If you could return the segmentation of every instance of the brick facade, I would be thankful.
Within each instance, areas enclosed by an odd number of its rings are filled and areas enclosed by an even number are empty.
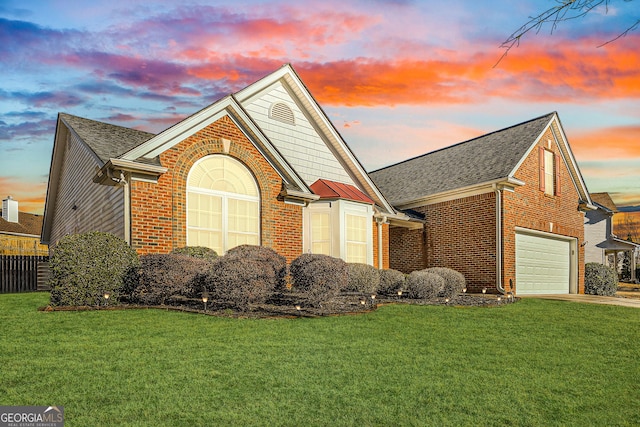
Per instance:
[[[415,208],[415,210],[424,214],[426,218],[425,230],[407,230],[399,228],[392,229],[392,235],[390,240],[392,256],[391,268],[397,269],[406,273],[429,267],[448,267],[460,272],[466,277],[470,291],[480,290],[484,287],[495,287],[496,276],[495,259],[496,248],[495,241],[496,229],[495,206],[495,193],[488,193]]]
[[[259,188],[261,215],[261,245],[271,247],[290,261],[302,253],[302,207],[288,204],[278,199],[282,184],[282,179],[256,148],[228,117],[223,117],[160,155],[161,164],[169,170],[159,178],[157,183],[135,181],[131,182],[131,217],[132,245],[140,254],[153,253],[166,253],[175,248],[186,246],[186,182],[188,174],[195,162],[208,155],[217,154],[224,154],[221,138],[231,140],[231,146],[228,155],[240,161],[253,173]]]
[[[426,216],[425,230],[410,230],[394,227],[390,231],[391,260],[390,267],[407,273],[429,267],[446,267],[454,269],[465,275],[470,292],[479,292],[485,287],[491,292],[496,292],[496,194],[492,191],[479,195],[413,208]],[[535,146],[515,173],[516,178],[525,182],[524,186],[515,188],[515,192],[503,191],[502,208],[502,226],[503,242],[502,273],[503,287],[509,291],[512,283],[517,293],[517,285],[515,277],[515,247],[516,227],[524,228],[577,239],[578,261],[578,293],[584,293],[584,250],[580,245],[584,240],[584,214],[578,210],[580,198],[566,165],[562,161],[559,173],[560,195],[549,196],[539,189],[539,149]],[[549,129],[540,140],[539,146],[549,149],[547,141],[554,138]],[[550,146],[556,157],[562,155],[554,141]]]
[[[539,189],[539,146],[552,151],[555,156],[562,156],[556,143],[552,143],[550,149],[547,140],[554,140],[551,131],[547,130],[538,144],[525,160],[516,172],[515,177],[525,182],[525,185],[516,189],[515,193],[504,192],[503,203],[503,280],[504,286],[508,289],[511,280],[518,290],[515,281],[515,228],[519,227],[577,239],[578,261],[577,269],[578,285],[578,293],[584,293],[584,249],[581,245],[584,241],[584,214],[578,210],[580,198],[566,165],[562,161],[559,173],[560,195],[549,196]]]
[[[382,257],[383,261],[382,266],[383,269],[390,269],[389,246],[389,240],[390,236],[389,229],[389,224],[382,224],[382,250],[383,248]],[[373,264],[377,269],[379,265],[379,254],[378,225],[374,220],[373,227]]]

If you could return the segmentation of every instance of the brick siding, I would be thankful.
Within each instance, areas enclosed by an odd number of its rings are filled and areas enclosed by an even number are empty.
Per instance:
[[[166,253],[175,248],[186,246],[186,182],[188,174],[195,162],[207,155],[224,153],[221,138],[231,140],[231,145],[229,155],[244,164],[253,174],[259,187],[261,215],[261,245],[271,247],[290,261],[302,253],[302,207],[286,204],[278,199],[282,184],[282,179],[256,148],[228,117],[223,117],[160,155],[161,164],[169,171],[160,177],[157,184],[137,181],[131,182],[131,212],[132,245],[140,254],[153,253]]]
[[[413,208],[426,216],[425,230],[408,230],[393,226],[390,231],[390,267],[407,273],[424,268],[440,266],[454,269],[465,275],[470,292],[479,292],[485,287],[491,292],[496,292],[496,197],[493,191],[484,194]],[[517,289],[515,277],[515,243],[516,227],[520,227],[575,238],[578,243],[578,293],[584,293],[584,248],[579,246],[584,240],[583,213],[577,210],[580,198],[565,164],[561,163],[559,178],[561,189],[560,196],[546,196],[539,186],[539,151],[535,146],[516,172],[515,177],[525,182],[524,186],[516,188],[515,192],[503,191],[503,211],[502,215],[503,253],[502,280],[506,290],[510,290],[510,283]],[[540,140],[540,145],[548,149],[547,140],[554,138],[549,130]],[[551,149],[557,157],[561,154],[557,146],[554,142]]]
[[[580,197],[573,183],[570,173],[562,161],[559,173],[560,195],[556,196],[547,195],[539,189],[539,157],[538,146],[548,149],[547,140],[554,140],[551,132],[547,131],[540,140],[539,144],[531,153],[516,172],[515,177],[527,183],[526,185],[516,189],[515,193],[504,192],[503,203],[503,232],[504,236],[503,275],[504,286],[508,288],[511,280],[514,284],[517,292],[517,285],[515,278],[515,228],[520,227],[545,232],[577,239],[578,259],[578,293],[584,293],[584,248],[580,246],[584,239],[584,214],[578,210]],[[550,146],[555,156],[561,156],[560,152],[555,142]]]
[[[388,269],[390,265],[389,252],[389,224],[382,224],[382,246],[383,250],[382,255],[383,261],[382,265],[383,269]],[[374,220],[373,227],[373,264],[377,269],[379,265],[378,261],[379,257],[378,233],[378,225]]]

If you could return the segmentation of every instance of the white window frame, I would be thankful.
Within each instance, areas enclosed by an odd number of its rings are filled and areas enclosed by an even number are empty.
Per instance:
[[[303,251],[306,253],[313,253],[312,228],[311,218],[314,213],[328,213],[330,220],[330,234],[331,238],[330,247],[330,255],[344,260],[348,262],[353,262],[348,258],[347,223],[347,219],[348,215],[365,218],[366,230],[366,251],[366,260],[357,260],[373,266],[373,209],[372,205],[345,200],[330,201],[332,202],[324,201],[314,202],[304,208],[303,221]]]
[[[214,229],[190,226],[189,223],[189,213],[190,209],[189,194],[196,194],[221,198],[222,204],[221,208],[222,214],[222,222],[221,226],[222,238],[222,248],[213,248],[221,251],[220,256],[233,247],[229,247],[229,200],[239,200],[257,203],[258,213],[258,223],[257,232],[245,232],[233,230],[233,233],[256,236],[257,245],[261,245],[261,214],[259,186],[250,170],[243,164],[235,158],[228,156],[217,154],[203,157],[196,162],[192,167],[187,178],[187,184],[192,172],[199,163],[213,157],[223,157],[231,160],[238,166],[247,170],[255,187],[257,196],[222,191],[190,186],[187,185],[186,192],[186,241],[188,246],[200,242],[190,242],[189,235],[189,230],[204,231],[214,231]]]
[[[555,156],[553,152],[548,150],[544,150],[544,164],[545,190],[545,194],[553,196],[555,195],[555,191],[556,185],[555,180],[556,176],[555,171]]]

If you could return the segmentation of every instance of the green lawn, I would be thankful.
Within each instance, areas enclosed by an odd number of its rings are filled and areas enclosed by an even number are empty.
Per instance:
[[[640,309],[529,299],[508,306],[489,308],[460,308],[440,306],[386,306],[364,315],[307,319],[234,319],[158,310],[137,310],[70,312],[39,312],[36,308],[47,304],[47,294],[0,295],[0,405],[64,405],[67,426],[143,425],[163,426],[263,426],[532,425],[640,425]]]

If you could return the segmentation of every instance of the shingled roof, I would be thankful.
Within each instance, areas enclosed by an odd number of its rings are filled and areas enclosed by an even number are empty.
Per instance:
[[[396,206],[433,195],[492,181],[508,177],[549,123],[556,113],[554,112],[501,130],[500,130],[423,155],[371,172],[369,174],[388,200]]]
[[[6,221],[2,216],[2,210],[0,210],[0,233],[22,234],[27,235],[40,236],[43,222],[43,216],[24,212],[18,212],[18,221],[17,223]]]
[[[152,138],[154,134],[142,131],[83,118],[64,113],[60,113],[60,117],[95,153],[104,164],[110,159],[118,157],[131,149]],[[154,160],[153,164],[159,164],[159,160]]]
[[[590,198],[591,196],[592,201],[616,214],[618,211],[617,207],[611,198],[609,193],[604,192],[602,193],[590,193]]]

